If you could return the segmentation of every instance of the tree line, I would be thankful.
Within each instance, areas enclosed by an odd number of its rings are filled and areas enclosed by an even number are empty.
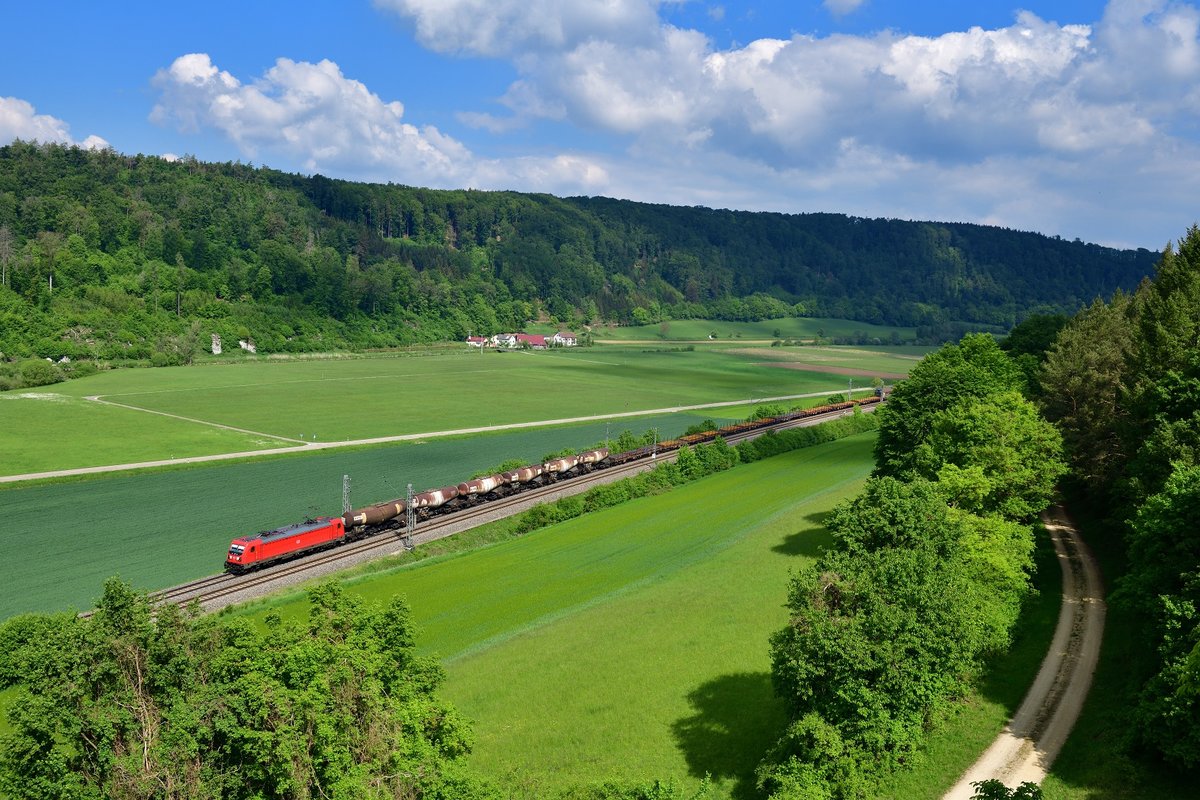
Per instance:
[[[841,317],[920,329],[923,338],[937,342],[969,326],[1005,330],[1033,309],[1073,312],[1092,297],[1135,286],[1154,261],[1149,251],[1123,251],[986,226],[862,219],[833,214],[786,215],[671,207],[595,198],[564,198],[515,192],[445,191],[307,177],[239,164],[165,159],[18,141],[0,148],[0,351],[8,358],[187,361],[217,333],[228,343],[252,338],[262,353],[394,346],[521,329],[530,319],[554,320],[571,327],[594,323],[645,324],[680,318],[759,320],[797,315]]]

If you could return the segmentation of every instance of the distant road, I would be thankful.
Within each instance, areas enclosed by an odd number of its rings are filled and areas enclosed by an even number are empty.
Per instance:
[[[971,783],[996,778],[1011,788],[1026,781],[1040,784],[1063,746],[1081,711],[1089,690],[1099,655],[1106,613],[1099,567],[1060,504],[1043,514],[1043,521],[1051,536],[1063,574],[1062,606],[1054,637],[1033,684],[1011,721],[979,759],[944,796],[942,800],[968,800],[975,794]]]
[[[304,441],[296,446],[270,448],[258,450],[100,466],[1,476],[0,483],[13,483],[23,481],[114,472],[139,469],[230,460],[250,457],[429,439],[440,437],[598,421],[734,406],[818,397],[843,393],[836,390],[783,396],[756,398],[625,412],[428,432],[377,437],[335,442],[314,442]],[[210,422],[106,401],[94,396],[87,399],[148,413],[168,416],[199,424],[293,442],[299,441]]]

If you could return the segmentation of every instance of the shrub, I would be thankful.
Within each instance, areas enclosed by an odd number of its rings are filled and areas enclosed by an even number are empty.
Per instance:
[[[44,360],[32,359],[20,363],[20,374],[25,386],[33,387],[52,384],[66,380],[62,370],[52,363]]]

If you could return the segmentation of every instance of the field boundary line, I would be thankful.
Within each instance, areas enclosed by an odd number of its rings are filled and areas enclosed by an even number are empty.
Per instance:
[[[0,475],[0,484],[63,477],[68,477],[189,464],[196,464],[253,457],[412,441],[451,436],[553,426],[586,422],[593,422],[690,411],[838,395],[844,394],[837,390],[824,391],[782,396],[744,399],[584,416],[417,433],[403,434],[339,441],[313,442],[265,434],[170,414],[102,400],[97,395],[84,398],[98,402],[205,424],[254,435],[260,435],[296,443],[295,446],[128,463],[77,468],[11,475]]]
[[[123,408],[140,412],[154,414],[180,420],[236,432],[300,444],[309,444],[303,440],[256,431],[220,423],[203,420],[168,412],[145,408],[104,399],[102,395],[91,395],[83,399],[105,405]]]

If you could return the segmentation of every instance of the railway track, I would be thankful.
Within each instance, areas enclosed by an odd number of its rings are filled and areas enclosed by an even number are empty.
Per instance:
[[[254,598],[275,590],[285,588],[302,579],[317,577],[385,555],[401,552],[406,546],[404,528],[397,528],[355,541],[345,543],[256,571],[240,575],[225,573],[208,576],[153,593],[151,597],[158,602],[184,605],[196,601],[207,611]],[[678,451],[671,451],[630,463],[601,469],[442,516],[436,516],[415,526],[411,546],[419,546],[524,510],[538,503],[584,492],[594,486],[615,481],[650,469],[660,461],[675,461]],[[817,416],[793,420],[764,428],[728,435],[725,440],[731,445],[775,431],[809,426],[850,414],[852,410],[840,410]],[[863,412],[872,412],[875,406],[863,406]]]

